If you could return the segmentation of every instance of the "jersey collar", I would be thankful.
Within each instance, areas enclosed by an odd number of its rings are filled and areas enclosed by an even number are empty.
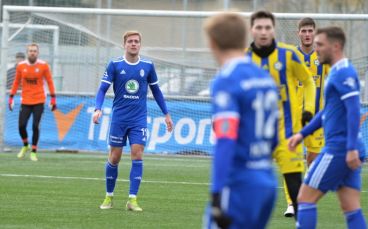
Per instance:
[[[125,56],[124,55],[124,59],[127,64],[132,65],[137,65],[140,61],[140,56],[138,56],[138,60],[134,63],[129,62]]]

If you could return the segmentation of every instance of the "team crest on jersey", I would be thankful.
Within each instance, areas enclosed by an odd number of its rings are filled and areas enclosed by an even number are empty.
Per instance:
[[[343,83],[343,84],[348,86],[353,89],[355,89],[356,85],[355,81],[352,77],[348,77]]]
[[[320,65],[318,64],[320,64],[318,59],[317,58],[314,62],[315,65],[318,66]]]
[[[274,64],[274,68],[279,71],[281,70],[283,66],[281,62],[277,61],[279,62],[277,62]]]
[[[139,84],[138,81],[134,80],[130,80],[126,82],[125,87],[126,91],[131,94],[133,94],[137,92],[139,88]]]
[[[144,77],[145,72],[144,71],[142,68],[140,71],[140,76],[143,77]]]
[[[40,71],[39,70],[37,67],[35,70],[36,73]]]
[[[224,92],[218,92],[215,96],[215,102],[218,106],[223,108],[227,107],[229,99],[229,97],[228,93]]]

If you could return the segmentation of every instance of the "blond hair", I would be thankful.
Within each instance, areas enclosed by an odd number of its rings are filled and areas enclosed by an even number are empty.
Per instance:
[[[141,33],[137,31],[131,30],[132,31],[128,31],[124,33],[123,38],[124,44],[125,44],[128,38],[129,37],[134,35],[138,35],[139,37],[139,41],[141,41],[141,37],[142,37]]]
[[[244,20],[238,13],[232,12],[224,12],[226,13],[221,13],[206,19],[204,26],[204,30],[205,30],[209,38],[214,41],[218,48],[222,50],[235,49],[244,49],[246,45],[246,24]]]

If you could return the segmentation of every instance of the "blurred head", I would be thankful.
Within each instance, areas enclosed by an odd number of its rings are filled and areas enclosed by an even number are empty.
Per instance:
[[[273,40],[275,36],[275,18],[273,14],[271,12],[267,11],[257,11],[251,15],[251,31],[254,42],[254,43],[258,48],[267,47],[271,45]]]
[[[34,43],[33,43],[27,46],[27,57],[28,61],[32,64],[36,62],[39,54],[39,48],[38,44]]]
[[[315,50],[317,53],[319,61],[322,64],[333,64],[333,62],[336,58],[337,55],[342,55],[346,39],[345,36],[344,32],[340,27],[332,26],[330,27],[320,28],[316,31],[316,35],[314,40],[315,46]]]
[[[139,53],[141,45],[141,34],[137,31],[127,31],[123,36],[124,46],[126,54],[133,56],[135,56],[139,55]]]
[[[17,54],[16,52],[15,59],[16,64],[18,64],[20,62],[25,60],[25,54],[22,52],[18,52]]]
[[[217,50],[222,51],[235,50],[244,51],[246,44],[246,24],[243,18],[238,14],[234,12],[228,12],[224,13],[221,13],[211,17],[206,20],[204,25],[204,29],[209,39],[210,47],[212,51]]]
[[[314,20],[311,18],[306,17],[306,18],[301,19],[298,24],[298,36],[300,40],[301,45],[305,47],[312,47],[313,45],[314,38],[316,25]]]

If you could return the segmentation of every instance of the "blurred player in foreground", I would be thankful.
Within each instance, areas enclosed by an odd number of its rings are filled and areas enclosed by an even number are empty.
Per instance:
[[[324,195],[328,191],[336,191],[340,204],[341,208],[345,215],[347,225],[349,229],[366,229],[366,223],[360,206],[361,174],[362,162],[365,156],[365,149],[359,129],[360,123],[360,101],[359,96],[360,84],[358,76],[355,69],[345,56],[343,51],[345,42],[345,35],[342,29],[338,27],[325,27],[317,30],[315,41],[315,48],[320,64],[328,64],[332,66],[326,82],[324,95],[325,103],[324,109],[318,113],[306,127],[289,139],[289,149],[294,150],[297,145],[306,137],[318,129],[323,125],[326,144],[322,151],[312,164],[305,178],[298,197],[299,208],[297,220],[297,228],[304,229],[304,228],[311,229],[316,228],[317,222],[317,209],[316,204]]]
[[[293,204],[293,208],[297,210],[297,195],[302,182],[302,174],[304,171],[304,162],[303,158],[302,147],[298,147],[296,152],[290,152],[287,147],[287,139],[300,130],[303,123],[309,122],[313,115],[315,103],[315,86],[311,74],[302,60],[300,60],[298,51],[294,46],[275,41],[275,19],[273,13],[266,11],[257,11],[251,15],[251,29],[253,41],[245,54],[251,58],[253,62],[270,73],[277,85],[279,90],[279,108],[281,114],[279,120],[278,135],[280,141],[273,155],[285,180],[285,194],[286,198],[290,197]],[[297,86],[298,82],[302,82],[304,86],[304,111],[302,111],[302,107],[297,97]]]
[[[252,63],[250,58],[243,55],[246,42],[246,25],[242,17],[235,13],[222,13],[206,20],[204,28],[209,40],[209,45],[213,55],[221,67],[220,71],[215,77],[211,86],[212,110],[214,131],[217,139],[213,153],[214,157],[212,168],[211,203],[204,217],[204,228],[265,228],[275,204],[277,182],[274,174],[272,162],[272,152],[277,143],[278,97],[276,85],[269,74]]]
[[[51,101],[50,105],[53,112],[56,108],[56,104],[55,89],[49,66],[45,61],[38,59],[39,51],[39,46],[34,43],[27,46],[27,60],[18,63],[14,82],[10,94],[8,102],[9,108],[12,112],[14,104],[14,97],[20,84],[22,86],[21,97],[21,106],[19,116],[19,132],[23,142],[23,146],[17,156],[19,158],[23,158],[27,152],[31,150],[30,159],[33,161],[38,161],[37,153],[37,145],[39,140],[40,132],[39,126],[44,109],[44,104],[46,100],[46,94],[44,85],[44,81],[46,81],[51,95]],[[29,146],[27,130],[26,130],[28,121],[31,115],[33,116],[32,131],[33,129],[32,140],[32,147]]]
[[[140,58],[139,53],[141,45],[141,34],[136,31],[128,31],[123,35],[125,52],[123,57],[110,61],[102,78],[100,87],[97,93],[96,98],[95,112],[93,116],[94,123],[98,124],[98,121],[102,114],[101,108],[107,91],[111,84],[113,84],[114,96],[112,118],[110,126],[109,140],[110,150],[105,169],[106,179],[106,196],[100,207],[102,209],[108,209],[112,208],[112,204],[113,194],[118,174],[118,165],[120,161],[123,150],[128,138],[130,144],[132,164],[130,174],[130,183],[129,198],[126,205],[126,210],[137,211],[142,211],[142,208],[138,205],[137,196],[143,173],[143,155],[144,149],[147,139],[147,95],[149,86],[156,101],[165,116],[165,122],[167,126],[167,130],[171,132],[173,128],[173,123],[167,109],[163,95],[158,85],[158,80],[154,66],[152,61]]]

